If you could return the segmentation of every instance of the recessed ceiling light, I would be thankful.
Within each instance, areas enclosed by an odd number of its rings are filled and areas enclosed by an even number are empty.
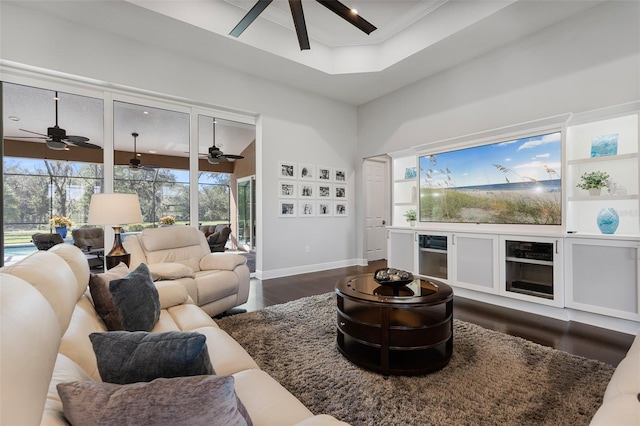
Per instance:
[[[149,150],[148,153],[152,154],[156,154],[158,152],[155,150]]]
[[[139,157],[141,156],[141,153],[136,153],[136,156]]]
[[[8,118],[13,121],[20,121],[20,118],[16,116],[9,116]]]
[[[143,114],[147,115],[150,113],[147,111],[143,111]]]

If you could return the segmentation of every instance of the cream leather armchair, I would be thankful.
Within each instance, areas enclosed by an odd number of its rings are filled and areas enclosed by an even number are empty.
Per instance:
[[[171,226],[144,230],[139,234],[127,236],[123,245],[131,255],[130,270],[142,263],[147,264],[155,280],[176,280],[184,285],[193,301],[211,316],[215,316],[246,302],[248,298],[249,290],[250,273],[244,256],[233,253],[211,253],[205,235],[195,227],[187,226]]]

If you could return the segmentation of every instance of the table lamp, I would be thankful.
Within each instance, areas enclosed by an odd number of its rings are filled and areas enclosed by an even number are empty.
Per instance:
[[[112,225],[115,235],[113,249],[105,256],[107,270],[122,262],[129,266],[130,260],[130,254],[128,254],[122,244],[121,233],[123,224],[136,223],[142,223],[142,217],[137,193],[109,193],[92,194],[89,211],[88,220],[88,225]]]

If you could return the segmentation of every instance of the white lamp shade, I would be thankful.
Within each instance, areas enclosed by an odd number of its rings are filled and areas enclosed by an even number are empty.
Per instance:
[[[117,193],[105,194],[101,193],[92,195],[89,209],[88,222],[89,225],[118,225],[142,222],[142,218],[138,195],[127,193]]]

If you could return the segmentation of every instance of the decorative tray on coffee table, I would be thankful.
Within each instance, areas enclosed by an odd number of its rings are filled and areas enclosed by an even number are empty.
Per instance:
[[[414,276],[409,272],[392,268],[382,268],[384,269],[379,269],[374,272],[374,279],[377,283],[381,285],[395,287],[399,287],[404,286],[410,283],[414,280]]]

